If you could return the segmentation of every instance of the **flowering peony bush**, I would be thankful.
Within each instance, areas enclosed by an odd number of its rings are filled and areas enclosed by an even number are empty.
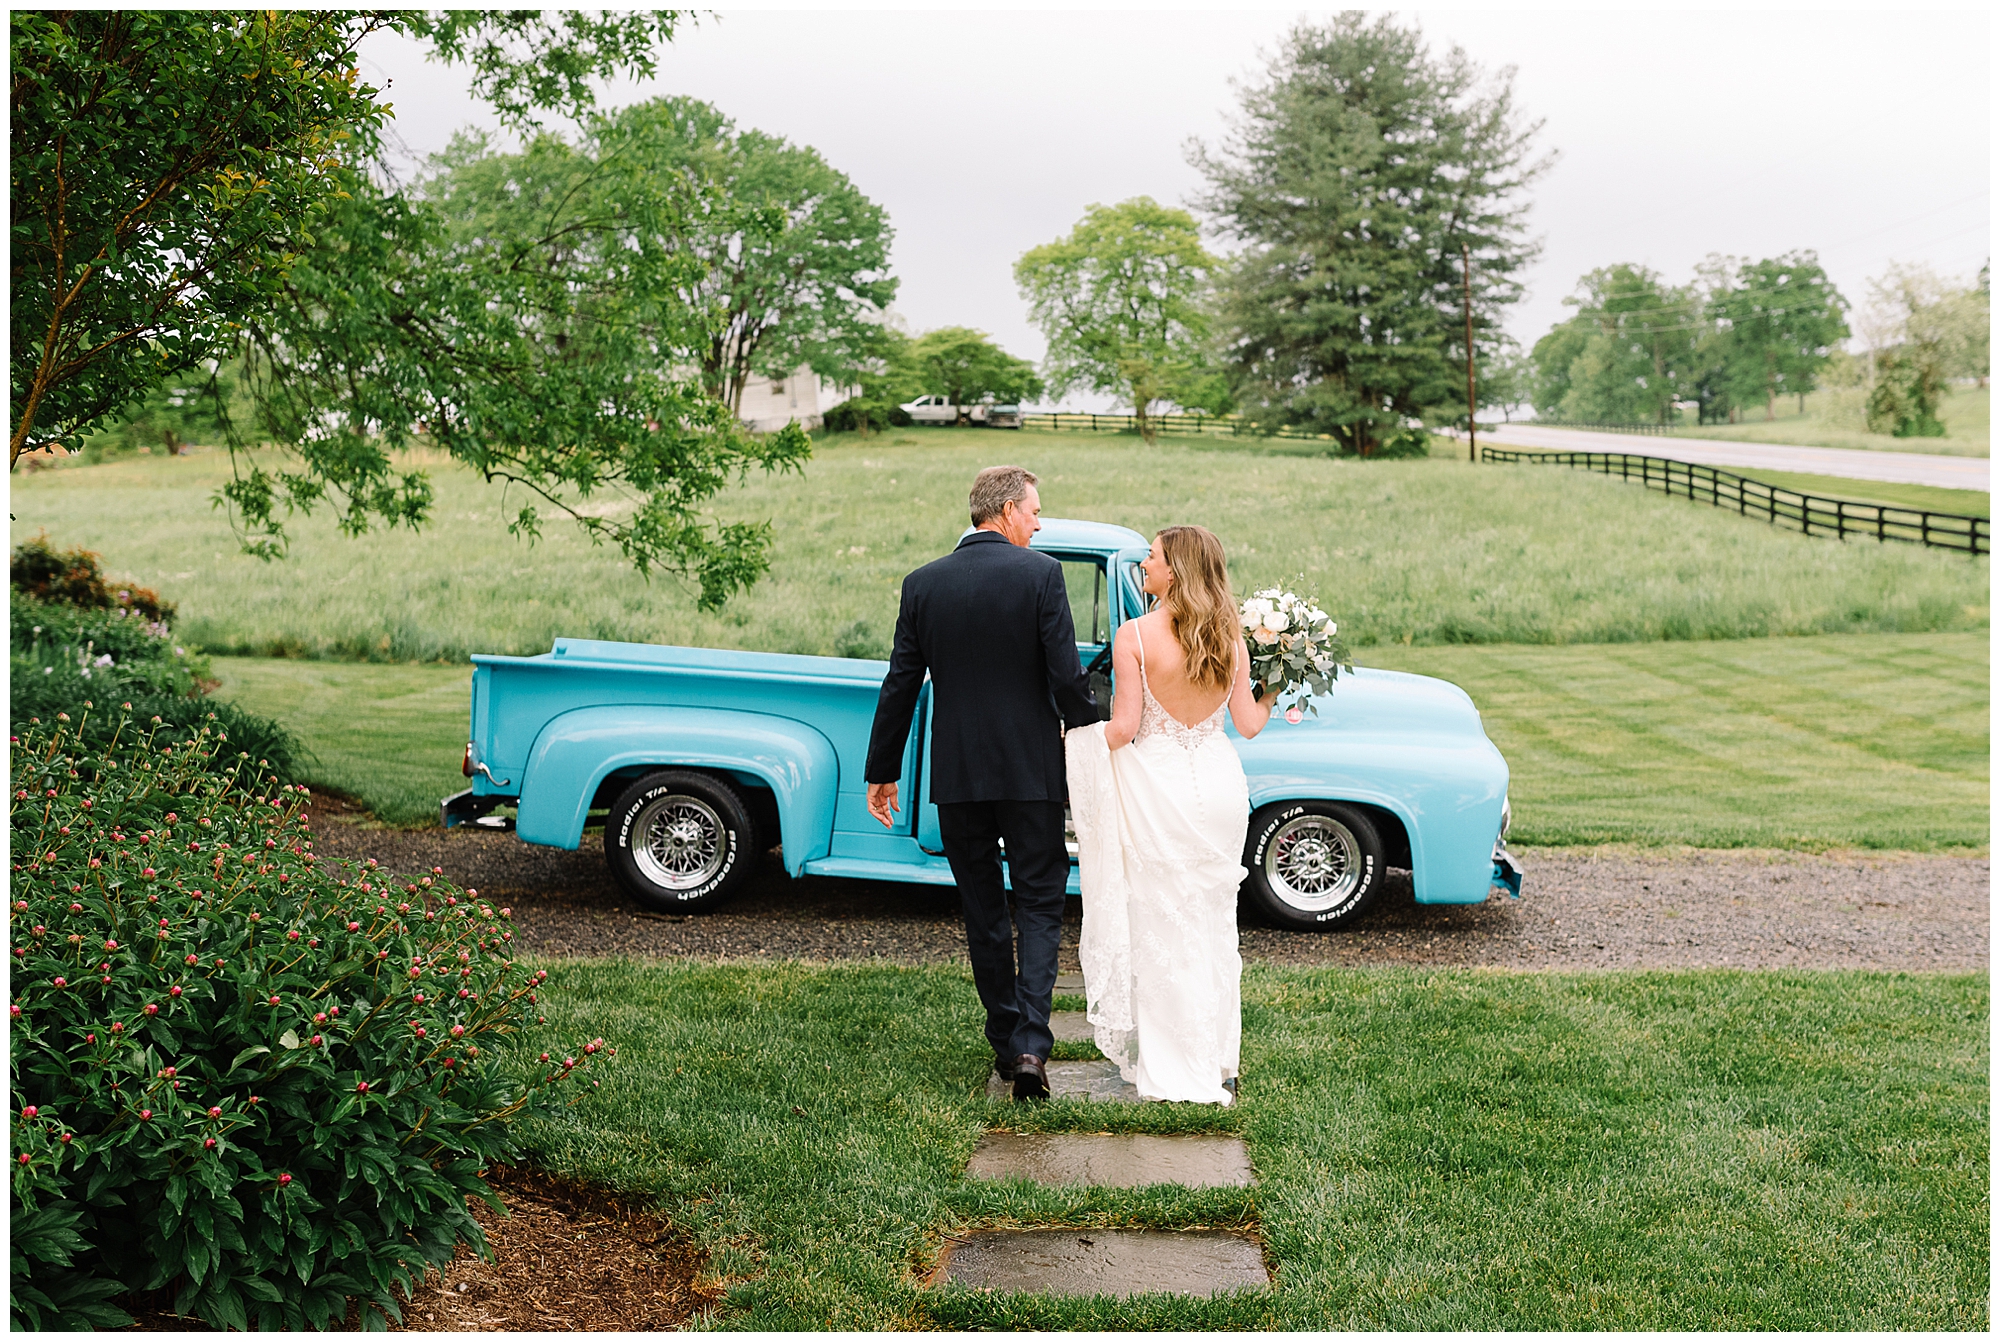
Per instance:
[[[1304,700],[1305,710],[1317,713],[1316,706],[1301,693],[1328,694],[1341,669],[1353,670],[1350,652],[1338,635],[1338,624],[1311,599],[1277,587],[1258,591],[1244,601],[1239,612],[1250,655],[1253,689],[1260,697],[1269,689]],[[1287,719],[1296,724],[1302,717],[1297,701],[1286,712]]]
[[[280,783],[207,729],[188,734],[119,717],[101,738],[67,715],[21,728],[11,741],[10,1058],[13,1107],[12,1316],[15,1327],[110,1327],[130,1320],[113,1302],[126,1291],[171,1288],[173,1310],[234,1329],[339,1325],[356,1297],[366,1325],[399,1316],[392,1286],[408,1287],[464,1241],[486,1251],[466,1195],[493,1197],[480,1176],[490,1162],[517,1154],[508,1119],[580,1095],[611,1050],[596,1039],[563,1056],[528,1052],[508,1037],[538,1017],[547,975],[515,963],[509,913],[432,874],[398,884],[372,864],[352,869],[316,857],[302,811],[306,792]]]

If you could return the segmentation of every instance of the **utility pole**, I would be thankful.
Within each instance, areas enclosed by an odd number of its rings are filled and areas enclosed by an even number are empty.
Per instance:
[[[1464,269],[1463,304],[1466,329],[1469,460],[1475,464],[1478,460],[1476,437],[1476,383],[1472,317],[1470,307],[1470,284],[1469,245],[1462,240],[1461,247]]]

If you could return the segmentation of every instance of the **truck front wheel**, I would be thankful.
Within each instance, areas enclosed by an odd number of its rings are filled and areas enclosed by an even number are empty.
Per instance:
[[[1257,909],[1282,928],[1326,932],[1349,927],[1374,903],[1386,876],[1386,851],[1376,829],[1362,810],[1336,802],[1304,801],[1277,803],[1258,810],[1250,820],[1245,865],[1250,869],[1244,888]]]
[[[736,893],[755,868],[758,847],[748,809],[733,788],[714,776],[686,770],[663,770],[641,778],[618,797],[607,817],[604,834],[608,862],[623,887],[643,908],[668,912],[706,912]]]

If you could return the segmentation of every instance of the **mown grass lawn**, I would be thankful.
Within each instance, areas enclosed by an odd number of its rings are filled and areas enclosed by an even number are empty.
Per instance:
[[[341,538],[327,516],[297,522],[292,558],[273,565],[243,556],[209,497],[228,473],[221,455],[139,459],[16,477],[13,533],[100,550],[111,572],[150,584],[181,605],[180,635],[213,651],[398,661],[461,660],[473,651],[540,653],[559,635],[810,653],[887,650],[903,574],[950,548],[964,527],[967,484],[979,467],[1012,459],[1039,471],[1047,514],[1123,523],[1146,533],[1172,522],[1201,521],[1224,537],[1239,588],[1283,581],[1318,595],[1356,646],[1498,643],[1574,644],[1817,633],[1985,629],[1988,619],[1988,564],[1912,546],[1837,543],[1801,536],[1583,472],[1533,471],[1444,459],[1360,463],[1310,455],[1304,444],[1168,441],[1150,450],[1133,439],[962,429],[824,438],[804,478],[755,479],[720,500],[721,515],[776,523],[773,571],[718,615],[698,615],[685,588],[665,577],[647,584],[613,550],[593,547],[556,522],[534,548],[508,537],[504,522],[522,500],[455,467],[433,461],[437,515],[426,530]]]
[[[1932,848],[1985,845],[1988,831],[1989,653],[1983,634],[1922,634],[1560,647],[1371,648],[1359,653],[1361,663],[1440,676],[1467,688],[1510,766],[1516,842],[1527,844],[1622,842],[1708,846]],[[223,657],[214,659],[222,694],[299,731],[318,759],[309,780],[354,795],[392,824],[435,823],[439,798],[465,785],[457,769],[467,730],[469,669]]]
[[[1714,846],[1932,848],[1986,845],[1990,831],[1990,649],[1984,634],[1842,636],[1560,648],[1521,647],[1377,648],[1356,653],[1361,662],[1442,677],[1465,688],[1479,707],[1486,730],[1509,762],[1515,839],[1522,844],[1657,843]]]
[[[1833,424],[1820,417],[1817,403],[1834,394],[1852,397],[1853,393],[1814,392],[1808,395],[1805,413],[1798,412],[1797,401],[1780,398],[1775,419],[1763,420],[1761,407],[1747,408],[1743,422],[1733,425],[1681,426],[1679,436],[1824,447],[1983,457],[1990,454],[1990,388],[1957,387],[1949,389],[1938,412],[1948,432],[1942,438],[1901,438]]]
[[[1983,517],[1990,517],[1990,494],[1984,491],[1956,489],[1767,470],[1748,467],[1731,467],[1733,472],[1777,487],[1817,496],[1938,512]]]
[[[651,1198],[704,1246],[729,1289],[716,1325],[775,1330],[842,1328],[1983,1329],[1988,1323],[1987,988],[1984,976],[1699,972],[1571,975],[1253,968],[1245,974],[1244,1100],[1236,1110],[1065,1102],[1029,1109],[983,1099],[986,1053],[969,976],[960,968],[825,967],[552,961],[550,1031],[607,1036],[621,1053],[601,1092],[527,1132],[544,1166]],[[1254,1226],[1276,1275],[1274,1291],[1232,1298],[1069,1301],[924,1289],[943,1234],[971,1226]],[[1074,1189],[966,1182],[961,1170],[987,1126],[1063,1131],[1240,1130],[1261,1180],[1256,1190]]]

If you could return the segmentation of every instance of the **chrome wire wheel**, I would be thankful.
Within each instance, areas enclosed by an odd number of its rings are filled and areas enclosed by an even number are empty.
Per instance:
[[[670,794],[650,802],[633,822],[631,852],[634,863],[645,878],[670,891],[694,889],[713,879],[721,869],[728,854],[728,835],[721,817],[706,801],[686,794]]]
[[[1333,817],[1305,813],[1284,824],[1265,845],[1264,874],[1272,893],[1288,906],[1302,913],[1315,914],[1340,907],[1352,897],[1361,879],[1360,846],[1351,830]]]

